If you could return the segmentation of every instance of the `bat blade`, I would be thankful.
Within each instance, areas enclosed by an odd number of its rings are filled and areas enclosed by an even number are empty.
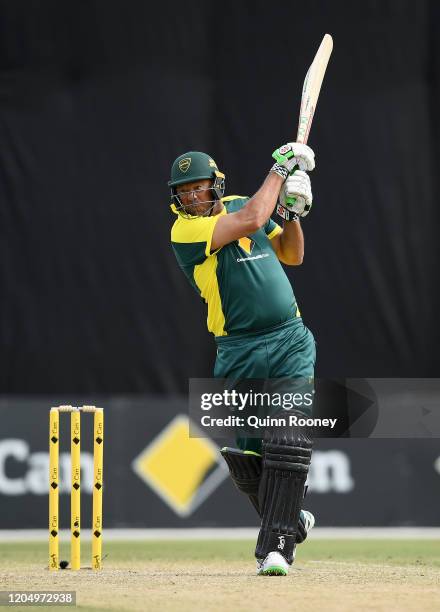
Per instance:
[[[321,87],[327,66],[333,47],[333,39],[329,34],[325,34],[322,40],[314,59],[307,72],[303,86],[298,126],[296,142],[307,144],[309,134]]]

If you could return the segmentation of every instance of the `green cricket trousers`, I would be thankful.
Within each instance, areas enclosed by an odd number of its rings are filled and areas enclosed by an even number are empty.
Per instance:
[[[225,378],[234,380],[247,379],[305,378],[309,379],[313,378],[316,358],[316,350],[314,338],[309,329],[304,325],[301,317],[297,317],[282,324],[256,332],[250,332],[237,335],[216,337],[217,349],[217,355],[214,372],[215,378]],[[237,442],[241,450],[248,450],[261,453],[261,439],[238,437]]]

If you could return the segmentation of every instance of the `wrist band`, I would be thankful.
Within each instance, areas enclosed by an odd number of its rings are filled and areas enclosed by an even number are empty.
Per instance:
[[[275,163],[272,167],[270,171],[279,175],[285,181],[289,175],[289,171],[283,166],[277,163]]]
[[[276,211],[278,215],[286,221],[289,222],[293,221],[297,221],[299,220],[299,216],[296,212],[290,211],[280,204],[278,204],[276,208]]]

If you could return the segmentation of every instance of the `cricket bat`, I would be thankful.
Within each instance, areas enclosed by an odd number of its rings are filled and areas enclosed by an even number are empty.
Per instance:
[[[308,139],[319,95],[324,76],[333,47],[333,40],[330,34],[325,34],[322,40],[314,59],[307,72],[303,85],[298,125],[296,142],[306,144]],[[287,221],[291,213],[287,212],[281,204],[277,204],[277,213]],[[296,197],[292,196],[286,197],[285,202],[292,206],[296,204]]]
[[[333,40],[330,34],[325,34],[312,63],[306,75],[303,86],[296,142],[306,144],[308,139],[321,87],[327,66],[333,47]]]

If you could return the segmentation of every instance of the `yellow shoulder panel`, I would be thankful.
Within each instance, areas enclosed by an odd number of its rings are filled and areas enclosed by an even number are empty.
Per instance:
[[[218,219],[227,212],[225,210],[220,213],[212,217],[192,217],[188,219],[180,217],[174,222],[171,232],[171,241],[181,243],[206,242],[211,242],[212,234]]]

